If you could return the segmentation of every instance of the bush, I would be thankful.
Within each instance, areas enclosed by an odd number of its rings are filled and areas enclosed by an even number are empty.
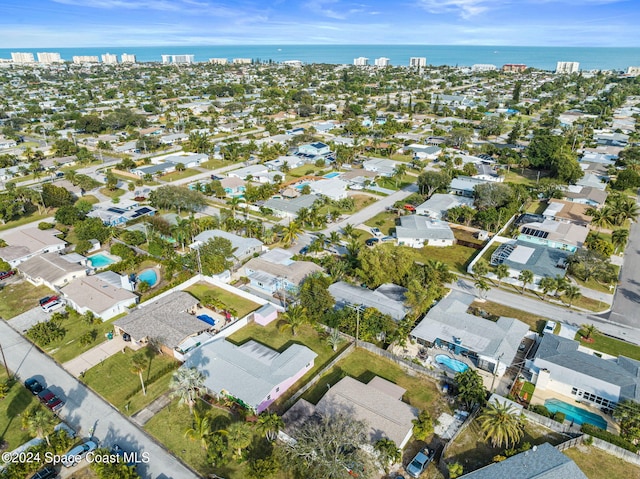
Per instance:
[[[38,229],[43,230],[53,229],[54,225],[53,223],[45,222],[40,222],[38,225]]]
[[[65,335],[66,331],[59,323],[59,322],[52,318],[50,321],[38,323],[31,327],[26,333],[27,337],[40,346],[45,346],[56,340],[62,339]]]
[[[542,405],[534,405],[530,407],[530,410],[535,413],[545,417],[551,418],[552,416],[551,412],[544,406]]]
[[[97,337],[97,329],[94,328],[89,331],[88,331],[81,336],[80,335],[79,341],[81,345],[85,346],[93,342]]]
[[[127,260],[135,257],[135,253],[132,249],[121,243],[116,243],[111,246],[110,251],[111,254],[122,258],[122,260]]]
[[[566,417],[565,413],[558,411],[553,414],[553,419],[558,422],[562,424],[565,421]]]
[[[617,435],[602,429],[586,423],[582,425],[581,430],[584,433],[589,435],[603,440],[612,444],[620,447],[630,451],[636,454],[640,448],[636,445]]]
[[[93,244],[88,240],[79,240],[75,247],[74,251],[79,254],[84,255],[93,247]]]

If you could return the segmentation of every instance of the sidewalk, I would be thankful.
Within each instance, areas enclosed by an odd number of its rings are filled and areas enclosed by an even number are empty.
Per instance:
[[[106,359],[115,354],[122,351],[127,347],[136,350],[140,348],[129,342],[125,342],[121,336],[115,336],[112,340],[108,340],[98,345],[75,358],[67,362],[62,365],[67,371],[75,377],[80,377],[83,372],[97,365]]]
[[[171,401],[171,393],[167,392],[156,399],[151,403],[147,406],[130,417],[132,420],[141,427],[142,427],[156,414],[166,407]]]

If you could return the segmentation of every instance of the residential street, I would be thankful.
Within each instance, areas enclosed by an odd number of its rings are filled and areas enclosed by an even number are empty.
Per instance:
[[[640,313],[638,309],[640,305],[640,260],[640,223],[634,222],[631,226],[628,245],[627,245],[624,256],[624,263],[622,267],[618,286],[615,294],[611,312],[608,316],[608,320],[628,327],[640,328]]]
[[[57,395],[67,403],[59,412],[59,416],[78,432],[79,437],[87,437],[92,427],[95,431],[94,435],[103,446],[110,446],[116,443],[127,450],[148,453],[149,460],[147,464],[139,464],[137,469],[142,478],[157,479],[193,479],[201,477],[183,465],[171,454],[152,440],[149,436],[111,406],[68,373],[60,366],[12,329],[5,321],[0,321],[0,339],[9,368],[16,373],[21,381],[33,376],[42,381]]]

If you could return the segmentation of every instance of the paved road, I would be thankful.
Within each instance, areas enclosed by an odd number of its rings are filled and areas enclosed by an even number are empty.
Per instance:
[[[149,463],[138,465],[138,471],[143,478],[156,479],[194,479],[201,477],[181,464],[176,458],[161,447],[128,419],[81,383],[15,331],[4,321],[0,321],[0,339],[9,368],[22,380],[34,376],[44,381],[54,393],[66,401],[65,405],[59,412],[60,417],[82,436],[87,436],[90,429],[94,427],[94,436],[100,440],[101,445],[110,446],[117,443],[127,450],[149,453]]]
[[[488,292],[486,299],[500,304],[532,313],[573,326],[579,326],[586,323],[593,323],[603,333],[636,344],[640,345],[640,330],[624,325],[612,322],[604,318],[591,314],[566,309],[549,302],[541,301],[527,296],[509,292],[496,288],[491,288]],[[460,279],[455,283],[447,285],[452,289],[476,295],[476,290],[471,280]]]
[[[619,282],[614,298],[610,314],[608,316],[608,320],[622,325],[636,328],[640,327],[640,254],[640,224],[636,222],[631,225],[628,245],[625,250],[624,261],[621,271]]]

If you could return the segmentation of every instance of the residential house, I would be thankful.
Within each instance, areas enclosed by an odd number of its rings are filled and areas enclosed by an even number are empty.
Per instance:
[[[461,476],[460,479],[511,479],[515,478],[522,479],[587,479],[587,477],[580,469],[573,460],[548,443],[544,443],[499,462],[495,462],[482,468]]]
[[[63,255],[55,252],[34,256],[19,264],[18,269],[30,283],[36,286],[43,285],[53,290],[55,290],[80,277],[86,276],[88,267],[87,262],[85,257],[77,254],[67,255]]]
[[[300,145],[297,150],[297,154],[308,155],[314,157],[325,156],[330,155],[331,151],[330,147],[326,144],[321,142],[309,143],[311,144]]]
[[[230,241],[233,249],[233,255],[235,262],[239,263],[253,256],[262,252],[263,242],[254,238],[248,238],[217,229],[203,231],[196,236],[193,243],[188,246],[192,249],[197,249],[211,239],[218,237],[226,239]]]
[[[456,108],[460,107],[465,108],[469,106],[474,106],[474,102],[466,97],[465,95],[455,95],[435,94],[431,96],[431,104],[433,105],[437,104],[451,107]]]
[[[542,215],[546,220],[555,220],[560,222],[569,223],[579,226],[586,227],[591,224],[592,217],[584,213],[591,207],[584,204],[555,199],[549,199],[547,208],[546,208]]]
[[[599,189],[603,191],[606,189],[607,184],[600,179],[597,175],[587,173],[579,180],[576,183],[577,186],[588,187]]]
[[[271,198],[264,203],[264,207],[272,210],[274,215],[281,218],[286,218],[295,219],[301,209],[308,209],[312,207],[315,202],[320,198],[316,195],[311,194],[307,195],[302,195],[296,198],[289,199]]]
[[[113,205],[109,203],[105,203],[103,204],[95,204],[93,210],[86,215],[89,217],[93,217],[100,218],[106,226],[115,226],[124,224],[132,220],[145,216],[153,216],[157,210],[149,206],[137,206],[129,208]]]
[[[570,185],[565,190],[563,199],[571,202],[583,204],[593,207],[598,208],[604,205],[608,196],[607,192],[598,188]]]
[[[564,276],[568,258],[571,254],[569,251],[555,248],[545,245],[517,240],[507,242],[502,244],[496,249],[492,255],[491,260],[492,265],[506,264],[509,269],[509,277],[517,279],[521,271],[526,270],[531,271],[534,275],[534,284],[544,277],[549,277]]]
[[[465,176],[459,176],[459,177],[452,179],[448,189],[451,194],[473,198],[475,194],[475,188],[477,185],[489,183],[486,179],[476,178]]]
[[[65,248],[66,242],[56,236],[62,233],[56,229],[40,230],[39,228],[33,227],[34,228],[13,229],[1,234],[0,237],[6,242],[7,246],[0,248],[0,257],[14,268],[28,259],[41,254],[52,252],[59,252]]]
[[[228,177],[236,177],[245,180],[255,179],[260,176],[261,177],[269,173],[269,169],[266,165],[256,164],[230,171],[227,174]]]
[[[516,357],[518,346],[529,329],[528,325],[514,318],[502,317],[494,321],[475,316],[467,312],[475,297],[461,292],[454,291],[433,306],[425,316],[411,332],[409,336],[422,345],[439,348],[468,359],[475,367],[502,376]]]
[[[534,374],[535,390],[552,391],[600,409],[606,412],[611,412],[619,402],[626,400],[640,402],[640,361],[622,356],[615,357],[601,354],[581,346],[579,342],[551,334],[544,334],[535,353],[533,361],[528,361],[528,367]]]
[[[317,415],[329,418],[341,415],[347,415],[355,420],[360,420],[366,424],[366,432],[370,446],[380,439],[391,439],[398,448],[402,450],[410,440],[413,432],[413,421],[417,418],[419,410],[402,401],[406,389],[375,375],[367,384],[363,383],[347,375],[330,388],[315,406],[303,399],[298,400],[283,416],[286,427],[286,434],[295,438],[296,428]]]
[[[441,247],[452,246],[455,242],[455,238],[452,230],[447,222],[436,220],[420,215],[410,215],[399,217],[400,224],[396,228],[396,236],[398,244],[415,248],[421,248],[425,246],[437,246]]]
[[[249,279],[251,287],[259,291],[265,292],[272,295],[281,290],[288,291],[295,294],[306,277],[314,273],[319,273],[323,271],[321,267],[312,262],[306,261],[293,261],[293,253],[279,248],[275,248],[259,257],[250,259],[242,268],[242,275]]]
[[[234,176],[232,177],[227,177],[220,180],[221,185],[225,192],[227,197],[231,198],[236,197],[243,196],[246,190],[246,181],[240,178]]]
[[[544,245],[552,248],[564,250],[573,253],[583,246],[589,231],[588,228],[569,223],[546,219],[541,222],[531,222],[520,225],[519,230],[518,240],[523,242]]]
[[[140,150],[137,146],[137,141],[130,141],[128,142],[123,143],[125,144],[119,145],[114,147],[114,151],[118,153],[124,153],[128,154],[139,153]]]
[[[141,304],[124,317],[117,320],[113,323],[116,334],[128,334],[134,343],[144,345],[151,341],[158,341],[163,352],[175,358],[175,349],[187,338],[196,336],[211,329],[211,325],[195,316],[195,309],[199,301],[188,293],[181,291],[175,291],[167,295]]]
[[[594,134],[594,139],[598,145],[607,146],[625,147],[628,143],[629,135],[620,133],[606,132],[600,132]]]
[[[5,182],[10,181],[14,178],[19,175],[20,171],[20,166],[16,165],[15,166],[11,166],[3,168],[0,168],[0,182]]]
[[[462,206],[474,207],[474,202],[472,198],[450,194],[443,194],[435,193],[427,201],[416,207],[416,214],[430,217],[431,218],[439,220],[445,218],[448,210],[455,207]]]
[[[108,280],[108,276],[104,278],[98,274],[93,276],[84,276],[71,282],[62,288],[61,292],[68,304],[80,314],[90,311],[96,316],[105,321],[125,312],[138,302],[138,296],[129,290],[113,284]]]
[[[175,133],[161,136],[159,140],[161,144],[168,145],[173,145],[177,143],[181,143],[189,139],[189,135],[182,133]]]
[[[208,161],[208,155],[205,154],[187,153],[176,155],[170,155],[162,157],[162,161],[156,161],[152,160],[152,163],[172,163],[176,165],[181,164],[186,168],[194,168],[200,166],[204,162]]]
[[[132,169],[131,172],[137,175],[142,178],[147,175],[156,176],[161,176],[176,171],[176,163],[170,162],[165,162],[156,164],[141,166]]]
[[[311,189],[311,192],[317,195],[324,196],[335,201],[347,198],[347,188],[349,183],[338,178],[332,178],[330,179],[326,179],[310,182],[309,185]]]
[[[341,309],[349,307],[375,308],[380,312],[389,316],[396,321],[400,321],[405,317],[410,309],[404,305],[406,289],[400,286],[392,284],[385,284],[380,286],[375,290],[371,290],[365,287],[360,287],[352,285],[343,281],[339,281],[330,285],[328,289],[336,302],[336,308]]]
[[[440,147],[432,145],[426,145],[413,143],[405,147],[405,150],[408,150],[414,153],[414,158],[425,160],[433,160],[437,159],[442,150]]]
[[[363,169],[366,171],[376,172],[377,176],[388,177],[392,177],[398,164],[398,162],[392,160],[380,158],[370,158],[363,162]]]
[[[6,149],[13,148],[17,146],[17,142],[15,140],[8,138],[0,136],[0,149]]]
[[[472,176],[472,178],[477,179],[484,180],[490,182],[504,182],[505,177],[498,172],[494,167],[486,164],[481,163],[476,165],[478,173]]]
[[[303,158],[293,155],[288,155],[286,156],[280,156],[276,159],[264,162],[264,165],[268,167],[270,170],[274,170],[281,171],[282,167],[286,164],[289,169],[296,168],[306,163],[306,162]]]
[[[238,346],[222,338],[215,338],[188,354],[184,367],[195,368],[205,376],[204,384],[211,393],[221,397],[227,397],[257,414],[265,410],[313,367],[317,354],[307,347],[296,343],[292,344],[281,353],[252,340]]]

